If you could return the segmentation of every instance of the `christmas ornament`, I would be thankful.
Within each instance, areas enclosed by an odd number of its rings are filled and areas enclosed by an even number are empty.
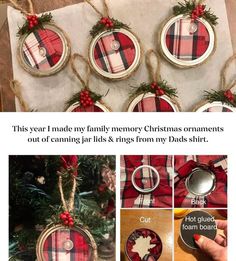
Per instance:
[[[213,53],[216,47],[216,37],[214,27],[217,23],[217,18],[210,9],[203,5],[201,0],[186,0],[173,7],[173,16],[163,23],[160,31],[159,42],[160,50],[164,58],[174,65],[181,68],[188,68],[197,66],[205,62]]]
[[[219,91],[211,90],[213,91],[205,91],[205,95],[204,96],[205,100],[200,102],[194,109],[194,111],[199,112],[235,112],[236,110],[236,96],[233,92],[233,90],[236,85],[236,78],[231,81],[227,83],[227,79],[226,74],[227,74],[227,70],[234,60],[236,60],[236,54],[235,54],[229,58],[226,62],[222,70],[221,75],[221,86]]]
[[[89,231],[76,221],[74,210],[74,201],[76,190],[77,182],[76,182],[78,163],[76,156],[61,156],[62,169],[58,173],[58,186],[64,211],[58,215],[58,223],[51,224],[43,231],[38,239],[36,247],[37,260],[42,261],[53,260],[57,261],[64,260],[78,260],[93,261],[97,260],[97,247],[95,241]],[[68,200],[66,200],[63,189],[63,181],[66,177],[72,184],[72,186]]]
[[[177,97],[177,90],[169,86],[166,81],[161,79],[160,72],[160,59],[157,53],[153,50],[149,50],[146,54],[146,63],[150,76],[150,83],[143,83],[137,88],[135,90],[131,96],[131,102],[129,103],[127,111],[132,112],[175,112],[180,111],[180,106],[174,98]],[[152,55],[156,58],[157,62],[157,66],[155,70],[151,62],[151,57]]]
[[[133,261],[133,260],[138,261],[152,260],[155,261],[159,259],[161,255],[162,251],[162,242],[158,234],[155,232],[149,229],[145,228],[139,228],[132,232],[128,238],[125,247],[125,251],[126,255],[128,258],[128,260]]]
[[[82,55],[78,54],[73,54],[73,55],[71,59],[71,67],[73,72],[82,84],[83,88],[81,91],[77,93],[68,101],[66,105],[67,107],[66,111],[69,112],[108,112],[110,111],[106,106],[101,99],[102,97],[103,96],[91,91],[89,87],[89,79],[91,74],[90,69],[90,67],[88,61]],[[77,69],[76,70],[75,61],[76,59],[80,59],[82,61],[86,64],[86,75],[85,80],[83,79]]]
[[[104,13],[102,13],[92,4],[90,0],[84,0],[89,4],[90,4],[100,17],[99,21],[94,25],[90,32],[92,38],[89,49],[89,59],[91,66],[96,73],[100,76],[113,80],[118,80],[126,78],[130,76],[138,67],[140,63],[141,55],[141,49],[138,38],[131,32],[129,26],[115,19],[110,16],[109,11],[106,0],[103,0],[104,8]]]
[[[53,18],[51,13],[45,13],[41,15],[35,14],[32,2],[31,0],[27,0],[29,5],[29,11],[25,10],[14,0],[10,0],[10,1],[16,9],[20,10],[24,17],[24,24],[19,28],[18,32],[19,40],[19,44],[17,52],[18,59],[20,64],[26,71],[35,76],[49,76],[58,72],[65,67],[70,55],[70,44],[65,32],[53,23]]]

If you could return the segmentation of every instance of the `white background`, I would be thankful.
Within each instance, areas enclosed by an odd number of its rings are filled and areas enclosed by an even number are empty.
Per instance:
[[[1,242],[0,246],[1,260],[8,260],[8,159],[8,155],[55,155],[66,154],[71,155],[76,154],[80,155],[109,154],[113,155],[128,154],[154,154],[158,155],[171,154],[203,154],[208,155],[225,154],[229,156],[228,167],[228,206],[229,212],[228,216],[229,224],[229,233],[228,237],[229,253],[229,261],[235,260],[236,251],[234,238],[236,230],[236,177],[236,137],[236,115],[233,113],[94,113],[92,114],[84,113],[0,113],[0,120],[1,125],[0,132],[0,138],[1,154],[0,158],[1,174],[1,184],[0,195],[2,211],[1,218]],[[28,134],[17,134],[12,132],[12,125],[38,126],[57,125],[63,126],[67,124],[72,126],[91,125],[100,126],[104,124],[109,126],[141,126],[151,124],[155,126],[160,125],[165,126],[224,126],[225,132],[219,134],[215,133],[203,134],[199,133],[196,135],[205,135],[209,138],[209,143],[203,144],[174,143],[172,144],[132,144],[128,145],[122,144],[88,144],[84,145],[68,144],[47,144],[27,143]],[[119,223],[119,214],[117,220],[117,260],[119,260]],[[117,182],[117,206],[119,206],[119,183]],[[119,177],[119,161],[118,159],[117,177],[117,181]]]

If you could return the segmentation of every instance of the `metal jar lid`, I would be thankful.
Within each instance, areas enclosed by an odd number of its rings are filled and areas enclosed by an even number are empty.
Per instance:
[[[209,195],[212,191],[214,191],[216,184],[216,178],[214,173],[208,170],[207,170],[200,168],[195,168],[192,172],[188,177],[185,182],[186,187],[188,191],[192,194],[196,196],[205,196]]]
[[[132,182],[132,184],[136,190],[142,193],[149,193],[155,190],[158,186],[160,181],[160,177],[158,172],[154,167],[147,165],[142,165],[138,167],[137,167],[132,174],[131,180]],[[141,176],[139,178],[141,182],[142,186],[136,182],[137,176],[140,172],[140,171],[142,172]],[[150,187],[145,186],[149,183],[150,183]],[[146,173],[145,171],[146,168]]]

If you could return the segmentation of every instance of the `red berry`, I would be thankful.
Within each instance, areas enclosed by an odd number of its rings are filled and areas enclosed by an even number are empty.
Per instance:
[[[70,223],[69,221],[69,226],[73,226],[74,224],[74,222],[72,220]]]
[[[39,25],[38,24],[38,20],[35,20],[34,23],[35,26]]]
[[[69,224],[68,220],[65,220],[64,223],[64,225],[68,225]]]
[[[160,96],[164,95],[165,93],[165,91],[163,89],[159,88],[158,88],[156,92],[157,95]]]
[[[104,25],[108,28],[110,27],[110,24],[108,22]]]

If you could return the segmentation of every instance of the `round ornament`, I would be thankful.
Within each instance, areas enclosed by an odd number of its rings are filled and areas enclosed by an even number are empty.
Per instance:
[[[213,54],[216,47],[216,34],[213,26],[217,24],[217,18],[211,11],[206,9],[206,6],[194,1],[190,0],[173,7],[174,16],[164,22],[160,32],[159,44],[161,53],[171,64],[181,68],[189,68],[197,66],[203,63]]]
[[[65,226],[59,224],[57,225],[52,225],[43,231],[38,239],[36,248],[37,260],[40,261],[47,261],[51,260],[55,261],[66,260],[86,260],[84,261],[96,260],[97,254],[97,249],[96,244],[92,236],[89,231],[83,228],[77,226],[69,228]]]
[[[141,58],[141,49],[140,42],[136,35],[130,30],[129,26],[113,18],[109,14],[109,9],[106,0],[103,0],[104,9],[104,13],[101,13],[89,0],[85,1],[92,6],[92,7],[97,13],[101,18],[92,28],[90,32],[92,39],[89,48],[89,61],[92,68],[98,75],[111,80],[119,80],[127,78],[139,67]]]
[[[225,103],[220,102],[216,101],[212,102],[207,102],[203,105],[202,105],[195,110],[197,112],[236,112],[236,108],[233,107]]]
[[[154,167],[147,165],[144,165],[137,167],[132,174],[131,180],[132,182],[132,184],[136,190],[142,193],[150,193],[155,190],[158,186],[160,182],[160,177],[158,172]]]
[[[186,180],[185,183],[186,187],[189,192],[190,193],[196,196],[206,196],[212,193],[214,190],[216,186],[216,178],[214,173],[208,170],[207,170],[200,168],[195,168],[189,175]]]
[[[162,242],[158,234],[155,232],[149,229],[145,228],[139,228],[132,232],[128,238],[126,242],[125,248],[125,252],[128,259],[128,260],[133,261],[133,260],[140,261],[151,260],[155,261],[159,259],[161,255],[162,251]]]
[[[60,28],[53,24],[44,24],[43,28],[39,28],[32,31],[21,36],[19,43],[18,52],[18,56],[19,62],[26,71],[35,76],[49,76],[54,74],[60,71],[66,64],[69,58],[70,54],[70,46],[69,41],[64,32]]]

